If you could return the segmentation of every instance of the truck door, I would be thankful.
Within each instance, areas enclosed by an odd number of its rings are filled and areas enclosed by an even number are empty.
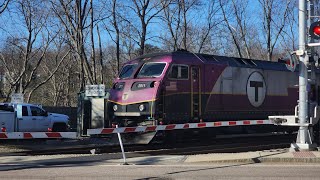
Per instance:
[[[35,131],[34,129],[35,123],[32,119],[31,113],[29,111],[28,106],[17,105],[16,109],[17,115],[17,119],[18,123],[17,128],[19,132],[28,132]]]
[[[191,118],[193,118],[193,120],[199,120],[201,116],[201,84],[200,79],[201,81],[200,72],[200,68],[197,66],[192,66],[191,69]]]
[[[32,114],[32,120],[34,124],[35,131],[40,131],[38,132],[47,131],[50,124],[50,123],[46,116],[44,115],[46,114],[44,110],[37,106],[30,106],[31,116]]]

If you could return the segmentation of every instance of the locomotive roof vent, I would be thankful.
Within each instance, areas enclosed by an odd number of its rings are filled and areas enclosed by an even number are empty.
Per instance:
[[[247,65],[247,63],[240,58],[234,58],[236,62],[242,65]]]
[[[249,59],[235,58],[234,58],[237,63],[241,65],[258,66],[257,65],[257,64],[251,60]]]
[[[257,64],[251,60],[249,59],[243,59],[243,61],[244,61],[248,64],[252,65],[253,66],[257,66]]]
[[[218,62],[220,61],[216,59],[213,55],[204,54],[200,55],[208,61],[213,61]]]

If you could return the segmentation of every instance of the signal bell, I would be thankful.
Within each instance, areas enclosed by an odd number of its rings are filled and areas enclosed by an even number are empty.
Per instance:
[[[313,22],[310,27],[309,32],[309,33],[311,37],[312,38],[318,40],[320,39],[320,23],[319,21],[317,22]]]

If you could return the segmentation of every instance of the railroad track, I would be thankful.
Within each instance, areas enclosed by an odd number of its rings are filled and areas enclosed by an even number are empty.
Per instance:
[[[273,135],[271,136],[259,136],[261,140],[257,141],[256,137],[249,137],[231,138],[233,139],[227,138],[219,138],[214,140],[210,142],[204,143],[203,142],[193,143],[190,148],[190,144],[179,144],[170,148],[155,150],[145,150],[138,153],[144,154],[155,155],[191,155],[195,154],[218,153],[231,153],[252,151],[265,150],[275,149],[282,148],[286,148],[290,147],[290,143],[295,140],[296,135]]]
[[[265,150],[283,148],[288,148],[291,142],[295,142],[296,134],[272,134],[270,135],[266,135],[236,136],[229,136],[221,137],[210,139],[196,138],[198,139],[189,139],[185,141],[179,142],[175,144],[160,144],[138,145],[126,145],[124,146],[126,153],[131,154],[139,154],[139,156],[152,155],[190,155],[194,154],[217,153],[224,153],[241,152],[250,151]],[[94,149],[96,153],[121,153],[119,145],[95,145],[92,144],[88,145],[73,145],[64,147],[60,147],[56,146],[53,148],[42,149],[38,149],[29,150],[17,153],[19,155],[42,155],[65,154],[90,154],[90,151]]]

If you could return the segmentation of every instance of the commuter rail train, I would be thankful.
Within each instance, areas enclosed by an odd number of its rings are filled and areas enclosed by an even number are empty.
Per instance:
[[[129,61],[124,65],[110,92],[109,104],[112,121],[123,126],[170,124],[202,122],[236,120],[267,119],[269,115],[285,115],[294,114],[294,109],[297,104],[298,96],[298,72],[292,72],[291,66],[283,62],[273,62],[203,54],[196,54],[185,51],[176,51],[176,52],[145,55]]]

